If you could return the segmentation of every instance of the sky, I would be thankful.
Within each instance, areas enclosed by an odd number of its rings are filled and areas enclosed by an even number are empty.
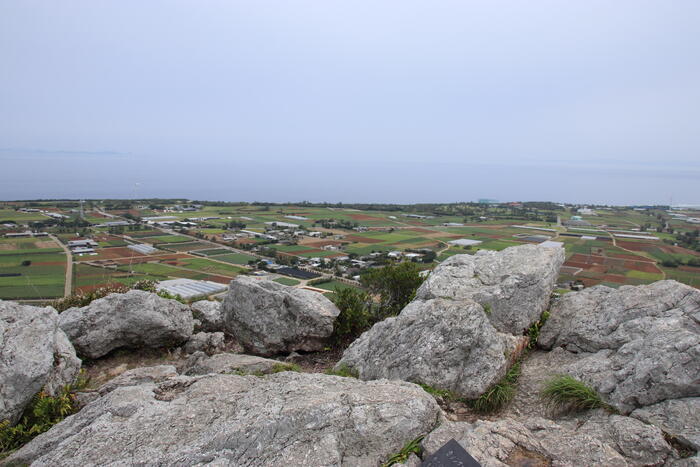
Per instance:
[[[133,0],[0,0],[0,199],[176,197],[221,201],[454,202],[490,198],[506,201],[546,200],[577,203],[632,204],[700,203],[700,4],[697,0],[533,1],[293,0]]]

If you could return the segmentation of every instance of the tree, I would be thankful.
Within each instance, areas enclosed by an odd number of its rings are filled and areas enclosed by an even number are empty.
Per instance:
[[[336,344],[342,344],[357,337],[366,330],[373,324],[372,316],[370,310],[371,299],[366,292],[357,290],[352,288],[336,288],[333,298],[333,301],[340,312],[334,323],[332,340]]]
[[[361,277],[361,283],[373,295],[379,296],[380,300],[379,308],[374,313],[380,319],[397,315],[414,297],[417,289],[424,280],[420,275],[420,270],[415,263],[406,262],[398,264],[391,264],[382,268],[374,269]]]

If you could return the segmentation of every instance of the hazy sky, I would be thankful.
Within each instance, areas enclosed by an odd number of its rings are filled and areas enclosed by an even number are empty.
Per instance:
[[[313,1],[0,0],[0,199],[133,197],[184,197],[214,200],[432,202],[482,199],[618,203],[700,203],[700,0],[508,1],[317,0]]]

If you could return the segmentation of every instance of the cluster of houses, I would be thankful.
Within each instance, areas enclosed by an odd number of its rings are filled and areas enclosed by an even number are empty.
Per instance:
[[[70,250],[74,255],[95,254],[95,248],[98,247],[98,243],[91,239],[82,239],[80,240],[74,240],[68,241],[67,245]]]

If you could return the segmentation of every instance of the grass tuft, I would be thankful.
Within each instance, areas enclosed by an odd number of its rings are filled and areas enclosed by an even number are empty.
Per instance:
[[[287,372],[285,371],[301,372],[301,368],[300,366],[296,364],[282,363],[278,363],[274,365],[273,366],[270,373],[275,374],[273,373]]]
[[[492,413],[498,411],[511,401],[515,395],[517,381],[520,374],[520,363],[518,362],[511,367],[503,379],[489,389],[477,399],[470,401],[470,405],[475,411],[483,413]]]
[[[325,374],[338,376],[345,377],[359,378],[359,374],[358,371],[352,368],[345,364],[343,364],[336,370],[332,368],[326,370]]]
[[[615,410],[602,400],[601,396],[592,388],[569,375],[559,375],[552,378],[546,382],[540,396],[546,400],[550,406],[560,411],[570,413],[599,408],[603,408],[613,412]]]

